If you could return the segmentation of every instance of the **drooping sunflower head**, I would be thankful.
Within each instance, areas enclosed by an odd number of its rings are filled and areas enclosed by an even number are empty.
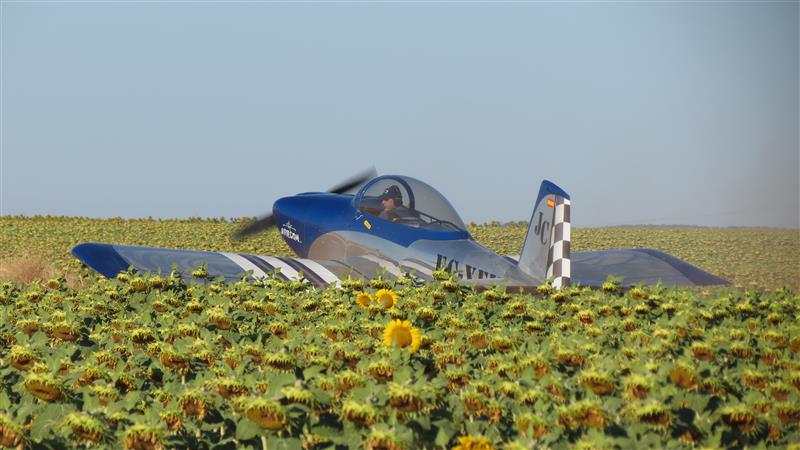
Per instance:
[[[136,424],[126,429],[124,437],[124,448],[127,450],[131,449],[154,450],[161,450],[164,448],[162,440],[163,438],[163,431],[160,426],[144,424]]]
[[[296,403],[311,407],[315,407],[318,403],[317,399],[312,391],[301,386],[286,386],[281,389],[281,392],[283,398],[282,402],[289,403]]]
[[[63,395],[61,382],[48,374],[32,373],[25,380],[25,387],[30,394],[38,398],[49,402],[59,400]]]
[[[635,399],[642,400],[648,397],[649,394],[652,387],[652,383],[651,379],[639,374],[633,374],[625,378],[624,382],[625,388],[625,397],[629,399]]]
[[[471,346],[477,350],[485,350],[489,345],[489,339],[487,335],[484,331],[480,330],[476,330],[469,335],[467,340]]]
[[[425,401],[424,396],[420,389],[402,384],[396,383],[389,383],[387,390],[387,395],[391,406],[403,413],[409,413],[413,414],[422,410],[425,405]]]
[[[104,428],[103,424],[97,419],[90,415],[85,413],[76,413],[69,413],[62,422],[62,426],[70,429],[79,443],[97,443],[103,438]]]
[[[342,280],[342,288],[349,290],[356,291],[364,289],[365,285],[364,281],[361,279],[354,279],[348,276],[347,279]]]
[[[492,446],[490,441],[486,438],[479,436],[465,435],[467,436],[459,436],[457,439],[460,444],[456,446],[451,450],[494,450],[494,447]]]
[[[356,387],[361,387],[366,384],[366,380],[364,376],[358,373],[348,369],[340,372],[336,376],[335,381],[337,390],[341,392],[346,392]]]
[[[167,426],[167,430],[172,433],[179,432],[183,427],[183,416],[181,412],[175,409],[160,412],[159,416],[162,422]]]
[[[417,328],[412,326],[411,321],[392,320],[386,327],[384,331],[384,346],[389,347],[393,345],[403,348],[407,348],[411,353],[415,353],[419,349],[421,342],[421,331]]]
[[[283,406],[276,401],[261,397],[256,397],[247,399],[244,406],[245,416],[252,421],[263,428],[275,431],[285,428],[288,423],[288,416]]]
[[[787,402],[777,403],[775,410],[778,421],[782,424],[786,426],[796,425],[796,424],[800,423],[800,406]]]
[[[241,380],[234,378],[221,378],[216,381],[216,390],[220,396],[226,399],[233,398],[248,394],[249,390],[245,384]]]
[[[295,360],[291,354],[283,352],[278,352],[280,353],[269,354],[264,357],[264,363],[268,366],[278,371],[283,372],[289,372],[294,370]]]
[[[194,389],[183,393],[178,400],[182,413],[188,417],[194,417],[201,422],[207,414],[207,405],[205,392],[199,389]]]
[[[733,428],[737,428],[741,432],[747,434],[758,432],[761,424],[754,411],[745,404],[736,404],[738,405],[726,406],[721,411],[721,415],[723,422]]]
[[[372,426],[377,420],[378,416],[378,412],[374,407],[367,403],[363,403],[353,400],[345,400],[341,409],[341,418],[360,426]]]
[[[646,425],[646,426],[658,429],[668,429],[671,421],[670,411],[668,407],[659,402],[651,401],[635,409],[634,413],[638,421]]]
[[[397,303],[397,294],[393,290],[389,289],[381,289],[375,294],[375,299],[377,303],[388,309],[394,307]]]
[[[378,289],[389,288],[394,284],[391,280],[384,279],[382,275],[378,275],[378,276],[368,281],[369,286],[374,289]]]
[[[608,423],[607,416],[600,403],[592,400],[584,400],[573,404],[569,408],[569,412],[572,420],[579,425],[589,428],[604,428]]]
[[[401,450],[405,447],[402,444],[401,439],[392,431],[373,428],[366,439],[366,450]]]
[[[30,347],[15,345],[8,354],[8,359],[12,365],[19,370],[30,370],[39,359],[35,352]]]
[[[370,363],[366,372],[378,382],[383,382],[391,380],[393,376],[394,367],[390,360],[383,358],[376,361]]]
[[[516,425],[517,429],[521,435],[528,436],[535,438],[538,438],[547,433],[547,423],[537,415],[529,412],[527,412],[516,418]]]
[[[691,365],[684,363],[679,363],[669,371],[669,375],[670,381],[675,385],[686,390],[695,389],[699,381],[699,376],[696,370]]]
[[[598,395],[606,395],[612,393],[615,389],[613,376],[611,374],[595,369],[588,369],[581,372],[579,379],[581,385]]]
[[[361,291],[356,296],[356,303],[362,308],[366,309],[370,304],[373,300],[373,296],[369,292]]]
[[[438,313],[432,308],[425,306],[423,306],[416,309],[417,317],[422,320],[432,322],[430,321],[435,321],[438,317]]]
[[[9,448],[21,446],[23,438],[23,430],[21,426],[16,423],[9,417],[0,413],[0,446],[9,447]]]
[[[100,404],[104,406],[110,402],[116,401],[119,397],[119,391],[112,385],[93,385],[90,389],[94,396],[98,398]]]

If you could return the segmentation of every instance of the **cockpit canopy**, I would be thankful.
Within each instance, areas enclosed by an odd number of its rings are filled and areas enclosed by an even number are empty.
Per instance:
[[[446,198],[432,187],[425,183],[410,177],[402,176],[386,175],[373,179],[363,186],[354,199],[355,208],[366,214],[407,226],[437,231],[466,231],[466,227],[455,210]],[[396,208],[387,210],[387,206],[391,207],[392,202],[396,203]],[[391,197],[393,202],[383,201]]]

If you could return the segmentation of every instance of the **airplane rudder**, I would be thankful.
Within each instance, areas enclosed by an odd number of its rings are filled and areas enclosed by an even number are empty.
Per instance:
[[[543,180],[536,199],[527,234],[520,255],[518,266],[521,270],[542,281],[552,277],[555,285],[562,286],[569,283],[569,257],[571,230],[569,225],[570,217],[570,195],[554,183],[548,180]]]
[[[570,257],[571,247],[571,224],[570,220],[571,208],[570,198],[556,195],[554,199],[554,218],[552,230],[551,242],[548,254],[547,277],[553,279],[552,283],[555,288],[561,288],[570,284],[571,272],[571,261]]]

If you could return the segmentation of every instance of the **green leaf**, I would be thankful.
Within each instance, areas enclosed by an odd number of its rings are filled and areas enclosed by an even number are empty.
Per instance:
[[[5,392],[0,391],[0,410],[4,410],[7,411],[9,410],[11,405],[11,401],[10,400]]]
[[[128,409],[133,409],[142,399],[142,393],[138,391],[133,391],[128,393],[127,393],[123,399],[124,406]]]
[[[242,440],[249,440],[261,435],[263,431],[258,425],[246,418],[242,418],[242,419],[238,421],[235,435],[237,439]]]
[[[437,447],[445,447],[450,440],[454,437],[458,429],[457,425],[451,421],[447,420],[440,420],[433,423],[438,428],[437,432],[436,437],[434,442]]]
[[[333,427],[325,425],[316,425],[311,428],[313,433],[321,438],[326,439],[332,440],[340,436],[342,432],[340,429]]]
[[[35,440],[39,441],[47,437],[56,427],[61,418],[65,415],[64,408],[58,405],[50,405],[42,410],[35,418],[30,429],[30,436]]]
[[[319,366],[312,366],[303,370],[303,379],[306,380],[310,380],[314,378],[323,372],[323,367]]]
[[[393,376],[393,381],[397,383],[402,383],[409,379],[413,376],[413,369],[408,366],[401,366],[394,371]]]
[[[268,381],[270,386],[270,391],[278,392],[279,388],[286,386],[294,384],[296,380],[294,373],[279,373],[268,377]]]
[[[294,438],[280,438],[274,437],[268,439],[268,449],[287,450],[302,450],[302,444],[300,439]]]
[[[418,417],[413,421],[420,425],[421,428],[425,430],[429,430],[431,427],[430,416],[424,414],[419,417]]]

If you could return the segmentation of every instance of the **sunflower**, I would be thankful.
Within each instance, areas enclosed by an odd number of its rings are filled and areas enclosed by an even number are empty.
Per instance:
[[[288,417],[283,407],[277,401],[259,397],[248,399],[245,409],[245,416],[263,428],[275,431],[285,428],[288,423]]]
[[[390,347],[393,343],[402,348],[409,347],[409,352],[414,353],[419,349],[421,342],[421,333],[419,329],[412,326],[411,321],[392,320],[386,327],[384,331],[384,346]]]
[[[27,390],[34,396],[43,400],[50,402],[59,400],[63,395],[61,383],[56,379],[51,376],[33,373],[27,377],[24,384]]]
[[[356,299],[357,304],[362,308],[367,308],[372,301],[373,299],[372,295],[368,292],[362,291],[357,294]]]
[[[137,424],[130,427],[125,431],[124,438],[124,448],[127,450],[139,449],[146,450],[162,450],[164,447],[162,440],[163,433],[161,427],[153,425],[141,424]]]
[[[22,427],[16,423],[9,417],[3,414],[0,414],[0,446],[9,447],[22,447],[23,433]]]
[[[650,402],[634,410],[634,414],[639,421],[649,427],[657,429],[668,429],[671,421],[670,412],[669,408],[662,404],[657,402]]]
[[[397,301],[397,294],[393,291],[389,289],[380,289],[376,294],[375,298],[378,303],[382,305],[387,309],[392,307],[396,305]]]
[[[341,418],[358,425],[362,426],[371,427],[377,420],[379,412],[368,403],[360,403],[354,400],[348,400],[343,403],[341,410]]]
[[[101,422],[90,415],[83,413],[72,413],[67,415],[61,425],[71,429],[78,443],[84,443],[89,444],[98,443],[103,437],[104,428]]]
[[[457,438],[460,445],[455,446],[452,450],[494,450],[489,440],[485,438],[468,435],[466,436],[461,436]]]

